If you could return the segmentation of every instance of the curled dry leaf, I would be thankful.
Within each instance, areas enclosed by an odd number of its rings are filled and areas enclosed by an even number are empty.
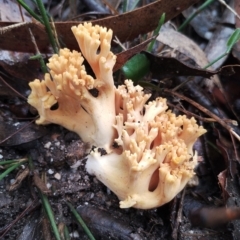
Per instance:
[[[0,121],[0,146],[14,146],[19,145],[25,143],[31,142],[41,137],[46,134],[46,130],[44,127],[38,126],[33,123],[27,122],[14,122],[16,123],[10,122],[6,122]]]
[[[21,184],[23,180],[27,177],[30,171],[28,167],[26,167],[23,171],[19,173],[19,174],[16,178],[14,182],[10,185],[9,190],[9,191],[13,191],[17,189]]]
[[[173,49],[173,52],[177,51],[177,52],[182,54],[194,61],[199,68],[204,68],[209,62],[207,58],[205,53],[203,51],[194,41],[190,39],[186,36],[179,32],[173,29],[167,24],[161,29],[161,30],[157,38],[158,41],[168,46],[172,49]],[[213,86],[213,82],[220,86],[219,79],[215,74],[211,79],[212,80],[206,79],[205,78],[205,83],[210,89],[211,90]],[[210,66],[207,70],[213,70]]]
[[[51,192],[47,187],[46,185],[39,176],[38,173],[34,172],[33,177],[33,182],[36,187],[43,193],[45,194],[49,194]]]

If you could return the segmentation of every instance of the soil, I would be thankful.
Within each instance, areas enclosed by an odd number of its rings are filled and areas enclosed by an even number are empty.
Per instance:
[[[89,148],[88,144],[82,142],[76,134],[56,125],[38,126],[33,122],[33,114],[29,114],[29,107],[26,102],[19,99],[13,91],[0,82],[0,140],[7,139],[0,143],[0,161],[18,159],[27,159],[24,163],[5,177],[0,182],[0,240],[51,240],[55,239],[48,217],[42,203],[43,196],[47,197],[60,233],[63,237],[67,227],[71,239],[89,239],[81,226],[77,222],[67,203],[71,203],[83,219],[96,239],[103,240],[111,239],[132,240],[156,240],[160,239],[187,240],[240,240],[240,222],[234,214],[234,209],[239,212],[240,200],[239,171],[239,164],[233,153],[237,152],[239,148],[226,133],[225,129],[216,123],[207,124],[208,132],[194,145],[199,154],[199,162],[196,172],[196,176],[187,187],[170,202],[161,207],[149,210],[129,209],[119,209],[119,198],[93,176],[89,175],[85,169],[86,153]],[[41,77],[37,76],[34,65],[28,65],[25,71],[13,70],[13,65],[9,67],[14,76],[6,78],[12,87],[27,97],[26,89],[28,89],[26,75],[31,79],[42,78],[42,73],[38,72]],[[152,84],[161,84],[172,89],[177,86],[180,82],[172,84],[176,79],[167,79],[156,83],[154,78]],[[199,95],[198,88],[190,87],[187,91],[183,90],[182,95],[192,95],[185,92],[196,91],[195,97],[205,102],[205,95]],[[183,103],[177,98],[172,98],[174,105],[180,105],[192,112],[188,103]],[[227,213],[225,207],[232,209],[231,215]],[[5,171],[0,164],[0,174]],[[30,76],[31,69],[35,73],[34,77]],[[159,97],[159,92],[153,92],[155,96]],[[224,108],[230,103],[223,102]],[[214,105],[214,109],[218,113],[218,108]],[[161,69],[154,70],[159,74]],[[213,149],[212,145],[217,146],[217,149]],[[186,78],[182,79],[177,79],[185,82]],[[240,89],[234,85],[233,89]],[[234,115],[228,119],[235,119]],[[219,22],[214,19],[214,24]],[[155,79],[161,79],[158,75]],[[228,92],[232,95],[232,89]],[[24,115],[25,121],[20,115]],[[19,72],[24,76],[17,75]],[[5,79],[5,72],[2,73]],[[30,120],[25,119],[30,116]]]
[[[1,239],[13,240],[18,239],[55,239],[52,234],[50,225],[41,204],[40,191],[47,195],[59,228],[65,224],[69,231],[71,239],[88,239],[81,227],[77,223],[66,202],[71,203],[80,214],[96,239],[182,239],[186,240],[201,239],[238,239],[233,236],[234,225],[226,224],[216,229],[201,228],[192,226],[188,217],[194,209],[198,209],[204,206],[214,206],[223,204],[218,184],[215,180],[207,163],[201,161],[197,170],[197,180],[198,184],[194,183],[194,187],[185,188],[184,195],[180,193],[173,201],[159,208],[150,210],[124,209],[119,209],[119,201],[115,195],[94,177],[89,175],[85,169],[85,152],[88,146],[80,141],[77,135],[57,126],[51,125],[46,127],[41,127],[46,134],[42,137],[16,146],[1,147],[1,153],[2,159],[18,159],[26,157],[31,159],[32,170],[28,162],[24,164],[17,170],[12,172],[0,182],[0,229]],[[30,170],[26,177],[20,180],[12,191],[11,186],[14,182],[28,167]],[[45,179],[45,183],[40,179]]]

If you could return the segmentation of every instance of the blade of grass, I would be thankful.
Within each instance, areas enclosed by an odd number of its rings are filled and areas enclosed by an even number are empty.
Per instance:
[[[57,240],[61,240],[61,238],[55,221],[53,212],[49,202],[47,196],[39,191],[40,196],[42,200],[43,206],[48,217],[53,231],[54,235]]]
[[[29,58],[31,60],[38,59],[39,62],[43,73],[48,73],[48,69],[44,61],[43,57],[40,52],[38,48],[37,43],[36,43],[34,35],[33,35],[31,30],[29,27],[29,31],[31,38],[31,39],[34,45],[36,53],[36,55]]]
[[[235,30],[229,38],[227,42],[227,50],[221,55],[215,59],[203,68],[206,69],[211,66],[216,62],[230,53],[233,47],[240,39],[240,28],[239,28]]]
[[[29,7],[25,2],[21,0],[17,0],[17,1],[30,15],[41,23],[43,24],[43,21],[39,15],[38,15],[30,8]]]
[[[5,177],[11,172],[17,168],[23,163],[21,162],[16,164],[15,164],[8,168],[1,174],[0,175],[0,181]]]
[[[202,11],[207,7],[213,2],[215,1],[213,0],[208,0],[206,1],[194,12],[188,17],[178,29],[178,31],[182,31],[189,23],[194,18]]]
[[[65,240],[71,240],[71,238],[67,227],[65,224],[64,229],[64,236]]]
[[[146,55],[142,53],[137,53],[139,54],[134,55],[131,59],[126,62],[122,68],[121,68],[124,75],[127,79],[131,79],[133,80],[135,84],[137,84],[139,80],[145,76],[150,70],[150,62]],[[165,20],[165,13],[162,14],[157,27],[154,31],[153,36],[157,36]],[[148,52],[152,51],[152,49],[155,43],[156,39],[155,37],[150,43],[147,49]]]
[[[40,66],[43,73],[48,73],[48,70],[43,58],[44,57],[40,54],[36,54],[36,55],[30,57],[29,60],[38,60],[40,62]]]
[[[240,40],[240,28],[237,28],[232,34],[229,38],[227,42],[227,47],[228,47],[226,51],[226,53],[230,53],[230,52],[235,44]]]
[[[42,204],[46,214],[47,214],[49,220],[54,234],[56,240],[61,240],[60,234],[58,230],[58,228],[55,221],[53,212],[50,204],[46,195],[44,194],[38,189],[38,191],[42,201]],[[29,167],[32,172],[34,169],[33,161],[32,160],[31,154],[30,152],[29,159]]]
[[[49,38],[49,40],[52,46],[54,53],[58,53],[58,50],[56,42],[54,38],[54,36],[52,30],[46,10],[41,0],[36,0],[37,5],[39,9],[41,15],[43,19],[43,23],[46,29],[47,34]]]
[[[76,219],[83,228],[85,232],[88,236],[90,240],[95,240],[94,236],[92,234],[87,226],[81,217],[71,204],[68,202],[66,202],[66,203],[70,209]]]
[[[153,35],[157,37],[158,34],[161,28],[165,21],[165,17],[166,15],[167,14],[163,13],[160,19],[157,27],[154,31],[154,34]],[[156,41],[156,37],[155,39],[151,41],[147,49],[147,51],[151,52]]]
[[[128,10],[130,11],[134,10],[139,2],[141,0],[135,0],[135,1],[132,5],[132,7]]]
[[[127,12],[128,0],[124,0],[123,3],[123,13],[126,13]]]
[[[221,55],[205,66],[203,69],[207,69],[208,68],[218,61],[222,58],[226,56],[227,55],[226,51],[225,53]]]
[[[28,159],[26,158],[21,158],[23,159],[16,160],[12,160],[0,161],[0,165],[5,165],[19,163],[21,162],[22,163],[26,162]]]

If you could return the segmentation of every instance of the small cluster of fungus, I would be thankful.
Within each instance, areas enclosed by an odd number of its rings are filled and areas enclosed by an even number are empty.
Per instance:
[[[46,124],[55,123],[77,133],[84,142],[88,142],[92,147],[86,165],[87,171],[95,176],[119,197],[121,209],[131,207],[143,209],[148,209],[160,206],[172,200],[184,187],[194,174],[194,169],[197,163],[197,153],[193,151],[193,145],[199,136],[206,132],[203,127],[198,126],[194,118],[189,119],[184,115],[177,116],[168,109],[165,98],[159,98],[149,102],[150,94],[145,94],[141,86],[134,86],[132,80],[126,80],[123,86],[115,87],[113,77],[113,67],[116,61],[116,57],[111,51],[112,30],[108,30],[98,25],[94,26],[90,23],[86,23],[71,27],[82,53],[64,48],[50,58],[48,63],[49,73],[45,74],[45,79],[41,81],[37,79],[30,83],[31,93],[28,98],[28,102],[37,109],[40,117],[35,123],[40,124]],[[95,76],[88,75],[83,64],[85,58],[93,70]],[[57,109],[52,108],[57,104]]]

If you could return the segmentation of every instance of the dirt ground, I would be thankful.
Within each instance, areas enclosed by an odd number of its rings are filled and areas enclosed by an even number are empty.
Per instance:
[[[0,181],[0,239],[7,240],[55,240],[50,223],[42,203],[42,195],[46,196],[51,206],[56,224],[63,240],[74,239],[89,239],[82,227],[77,222],[67,203],[71,203],[83,219],[95,238],[101,240],[113,239],[130,240],[160,240],[164,239],[181,240],[240,240],[240,219],[239,143],[217,120],[200,113],[199,109],[202,105],[228,123],[233,119],[239,120],[240,113],[239,102],[239,76],[237,72],[233,77],[225,76],[220,76],[227,98],[220,101],[215,100],[219,93],[219,89],[208,92],[202,83],[205,78],[213,79],[212,74],[202,69],[205,63],[190,40],[171,28],[158,37],[159,44],[157,50],[159,55],[155,56],[145,53],[154,63],[163,65],[153,65],[150,74],[145,77],[146,83],[160,88],[173,89],[189,79],[176,75],[177,71],[182,71],[190,77],[192,72],[200,71],[202,77],[197,77],[192,81],[186,83],[178,92],[190,98],[199,103],[200,107],[194,108],[190,103],[170,94],[159,92],[154,88],[150,90],[154,97],[162,96],[167,98],[170,108],[176,112],[182,114],[182,110],[187,110],[188,115],[195,114],[199,115],[199,123],[209,131],[194,144],[194,150],[198,151],[198,165],[195,170],[196,176],[189,182],[188,186],[170,202],[158,208],[149,210],[129,209],[119,209],[119,199],[95,177],[88,174],[85,169],[86,157],[89,147],[87,143],[83,143],[76,134],[56,125],[39,126],[35,124],[37,113],[27,104],[26,99],[30,92],[28,82],[36,78],[42,79],[43,75],[37,62],[27,60],[30,56],[26,53],[13,56],[14,63],[5,58],[9,53],[1,52],[0,57],[0,161],[19,159],[26,159],[23,163]],[[194,29],[190,27],[187,32],[202,48],[211,40],[204,37],[205,30]],[[67,19],[65,12],[69,11],[69,6],[64,5],[62,14],[54,8],[60,1],[53,1],[50,10],[57,20],[62,21]],[[89,17],[99,18],[102,9],[93,9],[84,2],[83,7],[79,7],[81,13],[90,12]],[[234,65],[239,63],[238,57],[233,54],[228,57],[226,64]],[[117,72],[114,77],[117,84],[123,83],[123,76]],[[215,3],[211,8],[217,12],[223,12],[223,7]],[[136,45],[144,39],[140,37],[132,42],[128,41],[127,46]],[[220,16],[208,30],[212,31],[220,21]],[[183,21],[183,15],[173,20],[176,25]],[[125,51],[124,62],[134,53]],[[232,124],[233,130],[240,134],[239,127]],[[222,24],[226,29],[231,23],[224,20]],[[70,238],[63,237],[67,226]],[[177,65],[175,60],[179,60],[189,65]],[[4,166],[0,164],[0,175],[5,171]],[[64,36],[68,43],[77,45],[75,41],[69,40]],[[170,56],[170,62],[160,57]],[[167,71],[171,71],[176,74],[169,77]],[[204,62],[202,66],[196,63],[199,59]],[[206,16],[203,21],[198,19],[198,23],[205,24]],[[178,47],[174,45],[174,38],[178,40]],[[40,49],[46,50],[40,41],[39,45]],[[118,32],[123,38],[126,31]],[[182,46],[189,46],[181,52]],[[6,6],[10,1],[2,1]],[[217,115],[221,111],[226,115]],[[172,46],[168,41],[171,36]],[[161,44],[166,45],[166,49],[162,48]],[[114,45],[114,50],[120,50]],[[203,31],[202,35],[196,31]],[[19,93],[25,97],[20,98]],[[120,29],[116,26],[116,32]],[[27,50],[31,48],[29,43]],[[108,16],[110,13],[103,12]],[[9,19],[13,22],[18,20]],[[16,89],[17,93],[10,88]],[[149,3],[154,1],[145,1]],[[4,33],[3,29],[0,34]],[[139,51],[143,50],[142,46]]]
[[[199,185],[192,187],[188,187],[184,192],[180,194],[171,202],[159,208],[150,210],[124,209],[119,209],[119,201],[115,195],[94,177],[85,172],[84,150],[88,147],[80,141],[77,135],[57,126],[41,127],[45,135],[40,138],[18,146],[1,148],[2,159],[19,159],[27,156],[32,159],[33,169],[20,183],[15,190],[9,191],[10,185],[18,175],[25,170],[27,165],[23,165],[19,170],[10,174],[0,182],[0,219],[1,239],[54,239],[51,235],[51,228],[44,212],[41,207],[41,202],[36,186],[38,180],[34,180],[34,173],[38,176],[44,173],[47,184],[52,189],[51,193],[47,193],[56,220],[59,226],[64,223],[68,228],[72,239],[88,239],[80,226],[76,222],[65,201],[69,201],[76,208],[92,232],[96,239],[180,239],[188,240],[199,239],[236,239],[238,220],[236,225],[230,223],[214,229],[194,227],[189,220],[189,214],[194,218],[193,210],[208,206],[212,207],[223,205],[217,180],[212,177],[211,169],[206,162],[200,162],[197,171]],[[75,168],[70,167],[75,164]],[[239,201],[238,197],[235,201]]]

